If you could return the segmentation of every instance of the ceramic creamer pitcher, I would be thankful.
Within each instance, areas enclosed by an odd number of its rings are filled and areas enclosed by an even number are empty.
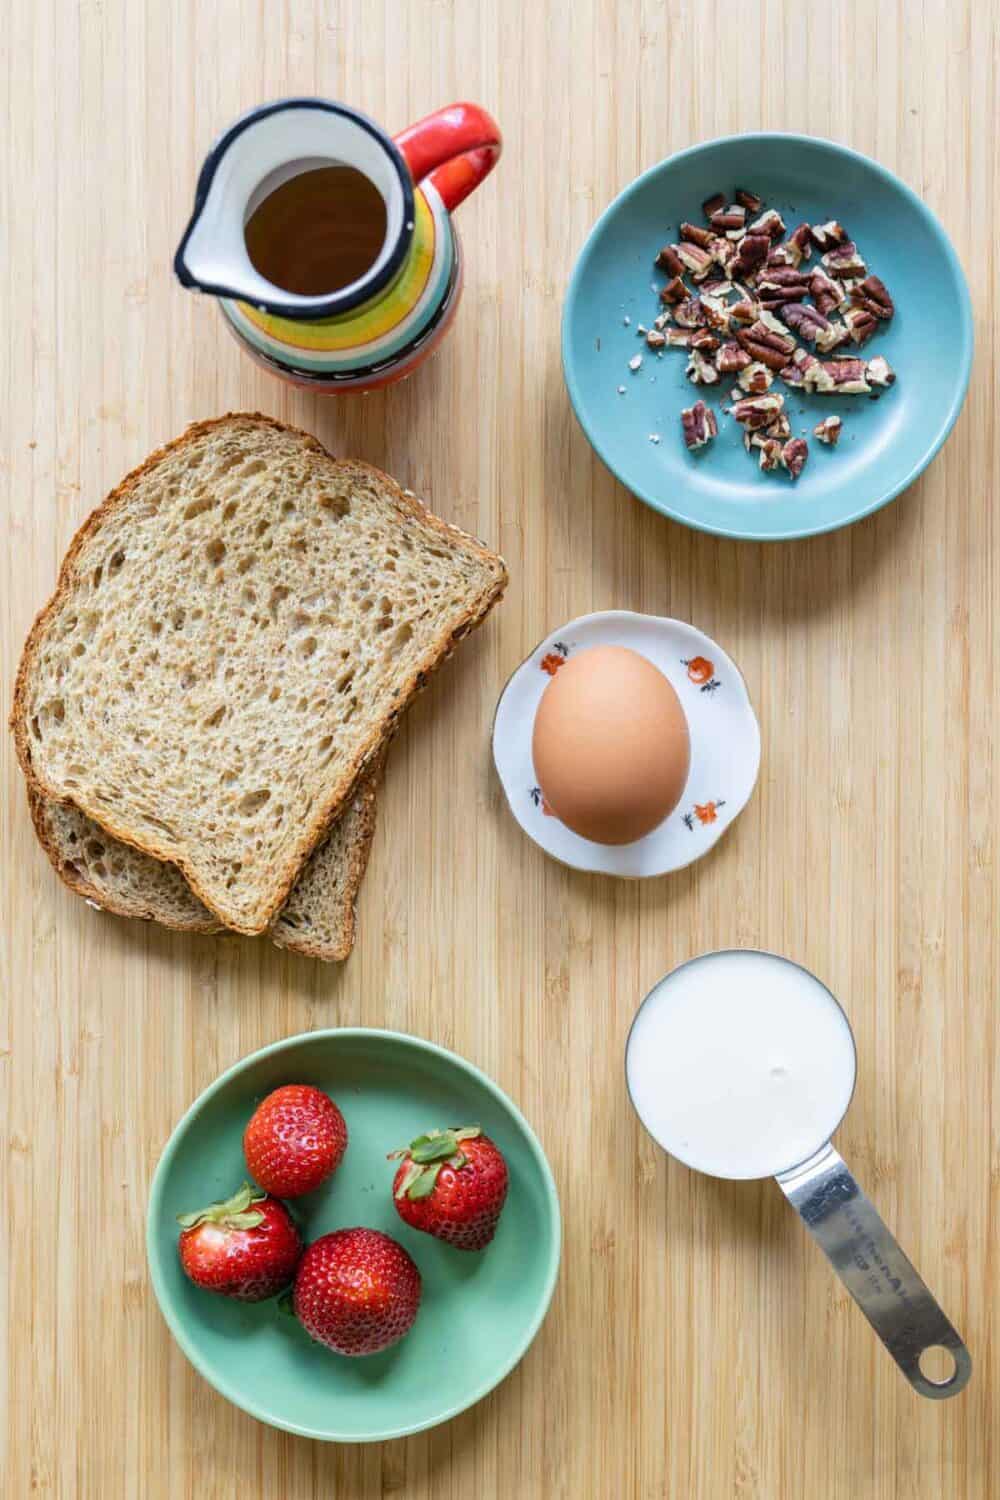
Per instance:
[[[353,107],[317,98],[290,98],[261,106],[240,117],[218,140],[206,158],[198,180],[194,211],[175,255],[174,268],[182,285],[216,295],[227,323],[249,352],[270,370],[287,379],[320,391],[370,390],[407,376],[436,348],[454,315],[461,289],[463,261],[450,214],[490,172],[501,152],[499,127],[483,109],[461,102],[433,113],[394,138]],[[288,291],[259,274],[248,253],[245,228],[257,208],[295,176],[330,165],[355,168],[375,187],[384,204],[385,238],[370,265],[350,283],[314,296]]]

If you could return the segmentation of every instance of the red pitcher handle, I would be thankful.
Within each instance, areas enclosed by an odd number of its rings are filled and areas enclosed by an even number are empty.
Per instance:
[[[415,182],[419,183],[428,177],[450,213],[487,177],[501,154],[502,138],[497,124],[485,110],[471,103],[459,102],[445,107],[425,117],[396,136],[395,141],[405,158]]]

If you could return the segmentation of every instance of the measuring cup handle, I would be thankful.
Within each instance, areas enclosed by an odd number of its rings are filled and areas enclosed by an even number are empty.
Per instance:
[[[966,1346],[835,1149],[829,1144],[805,1164],[777,1176],[779,1185],[914,1389],[927,1398],[942,1399],[959,1394],[971,1375],[972,1361]],[[949,1351],[956,1367],[949,1378],[939,1383],[924,1376],[918,1362],[926,1349],[940,1346]]]
[[[502,146],[502,138],[497,124],[485,110],[471,103],[461,102],[445,107],[425,117],[396,136],[394,141],[401,151],[416,183],[428,178],[440,196],[446,209],[451,212],[484,180],[499,159]]]

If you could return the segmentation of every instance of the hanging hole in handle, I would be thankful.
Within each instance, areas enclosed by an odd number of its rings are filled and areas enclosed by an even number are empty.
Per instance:
[[[941,1345],[928,1345],[921,1353],[918,1360],[918,1366],[921,1374],[930,1384],[943,1387],[949,1385],[957,1374],[957,1361],[952,1351]]]

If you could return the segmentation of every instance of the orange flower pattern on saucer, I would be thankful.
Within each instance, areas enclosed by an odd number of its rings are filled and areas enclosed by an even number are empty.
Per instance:
[[[702,804],[695,803],[692,809],[683,815],[683,822],[690,831],[694,831],[696,820],[699,825],[705,826],[715,823],[718,818],[718,810],[726,805],[722,798]]]
[[[722,685],[714,675],[714,663],[704,656],[696,656],[687,660],[682,660],[682,664],[686,667],[689,680],[704,692],[714,692]]]
[[[540,663],[541,670],[549,675],[554,677],[560,668],[564,665],[569,653],[569,647],[561,642],[556,642],[553,650],[547,653],[542,659]]]

